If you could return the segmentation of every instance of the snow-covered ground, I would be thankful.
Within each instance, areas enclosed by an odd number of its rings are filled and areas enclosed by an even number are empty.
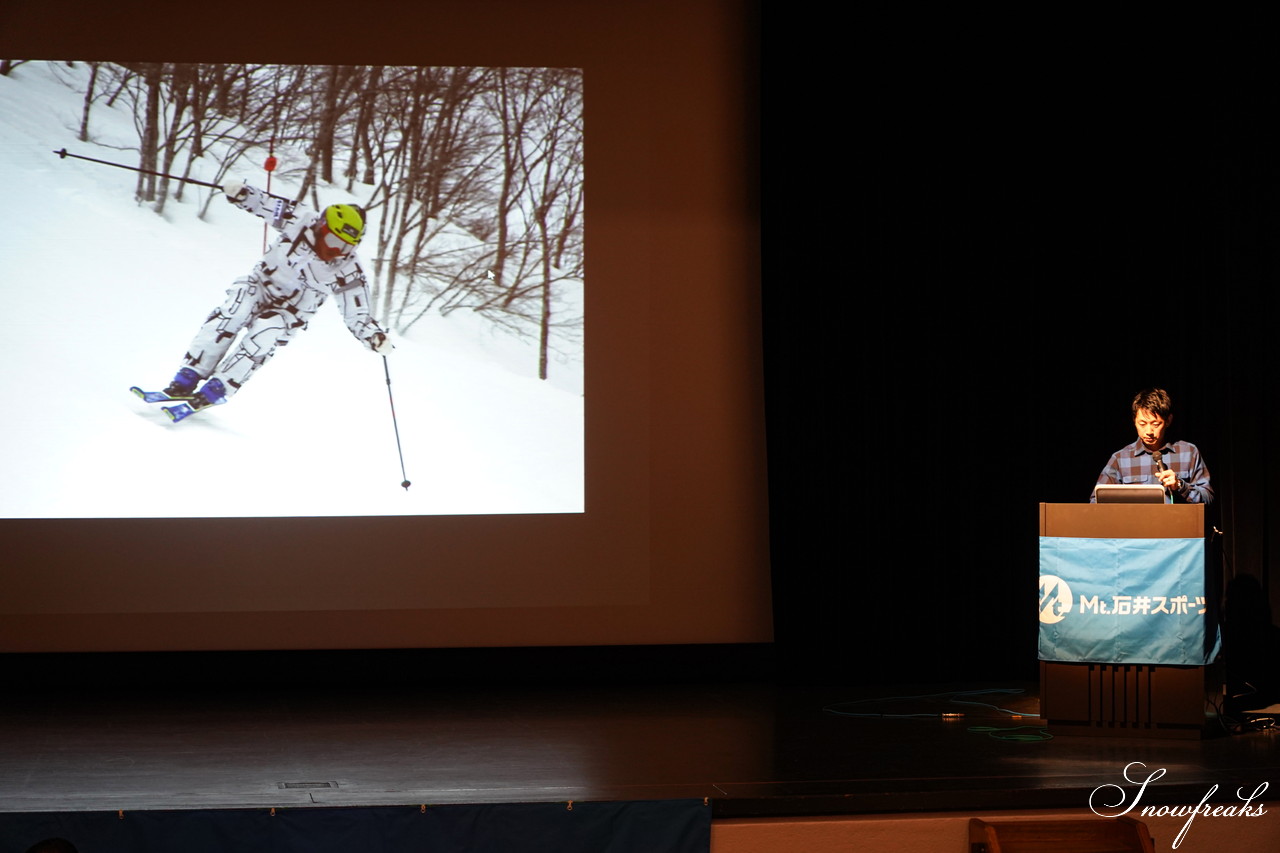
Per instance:
[[[134,172],[54,155],[58,149],[133,166],[137,153],[110,147],[137,145],[131,114],[95,103],[89,144],[76,141],[87,69],[31,61],[0,80],[0,266],[0,350],[5,358],[0,373],[0,518],[321,516],[580,512],[584,509],[582,352],[554,361],[548,381],[538,380],[536,343],[496,331],[470,311],[431,316],[416,324],[388,360],[405,469],[412,486],[404,490],[383,362],[349,335],[335,307],[326,303],[307,331],[278,353],[231,402],[175,424],[127,391],[132,384],[155,390],[168,383],[197,327],[262,251],[263,222],[215,197],[207,221],[196,218],[206,190],[192,187],[182,204],[170,199],[163,216],[133,201]],[[349,201],[351,196],[321,190],[321,202]],[[264,174],[233,174],[261,185]],[[292,192],[277,180],[273,192]]]

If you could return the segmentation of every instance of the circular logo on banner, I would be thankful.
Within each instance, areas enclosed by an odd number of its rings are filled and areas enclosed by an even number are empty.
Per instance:
[[[1060,578],[1050,575],[1041,575],[1039,582],[1040,606],[1039,619],[1042,624],[1053,624],[1059,622],[1071,611],[1073,598],[1069,585]]]

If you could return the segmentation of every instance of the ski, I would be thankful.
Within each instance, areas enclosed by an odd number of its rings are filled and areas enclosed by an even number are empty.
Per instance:
[[[178,405],[172,406],[162,406],[161,408],[166,414],[172,422],[178,422],[195,413],[196,409],[186,403],[179,403]]]
[[[138,397],[148,403],[175,403],[176,405],[160,407],[172,422],[178,422],[195,413],[197,409],[190,405],[190,401],[194,400],[196,394],[184,395],[170,395],[162,391],[146,391],[134,385],[130,390]]]
[[[129,390],[147,403],[178,401],[188,401],[192,399],[195,394],[187,395],[172,396],[162,391],[145,391],[135,385]]]

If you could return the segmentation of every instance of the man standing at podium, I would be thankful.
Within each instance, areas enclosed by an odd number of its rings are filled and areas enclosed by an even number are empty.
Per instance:
[[[1097,484],[1162,484],[1175,502],[1208,504],[1214,499],[1209,473],[1196,446],[1186,441],[1166,442],[1166,433],[1173,420],[1172,405],[1167,392],[1158,388],[1149,388],[1137,394],[1132,403],[1137,440],[1113,454],[1099,476]]]

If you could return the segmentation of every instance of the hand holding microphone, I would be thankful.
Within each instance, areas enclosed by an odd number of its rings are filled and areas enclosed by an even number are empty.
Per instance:
[[[1179,479],[1176,472],[1166,466],[1159,451],[1153,451],[1152,456],[1156,471],[1156,476],[1159,483],[1168,491],[1172,493],[1179,491]]]

